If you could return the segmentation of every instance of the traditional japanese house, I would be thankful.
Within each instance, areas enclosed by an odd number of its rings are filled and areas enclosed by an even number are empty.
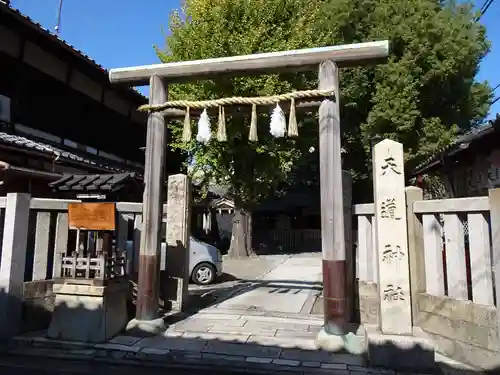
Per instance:
[[[413,170],[412,176],[424,190],[428,197],[439,198],[455,198],[488,195],[488,188],[500,187],[500,114],[497,114],[496,118],[464,135],[458,137],[451,145],[433,155],[424,163]]]
[[[288,251],[318,250],[320,245],[320,235],[319,231],[320,219],[320,198],[319,189],[316,185],[308,186],[301,185],[288,190],[283,196],[272,196],[265,200],[252,211],[252,246],[257,253],[277,253]],[[217,186],[210,186],[205,197],[197,196],[198,186],[194,181],[194,202],[192,217],[192,232],[196,237],[214,245],[224,252],[229,248],[232,233],[233,217],[235,206],[232,198],[225,187]]]
[[[107,71],[87,56],[4,2],[0,2],[0,182],[0,195],[10,192],[28,192],[39,197],[51,197],[58,194],[48,187],[47,183],[55,180],[65,173],[106,173],[129,172],[143,173],[144,153],[139,149],[145,145],[146,115],[137,111],[137,107],[147,102],[146,98],[132,88],[110,85]],[[181,157],[170,151],[167,155],[167,174],[179,173]]]
[[[228,195],[228,191],[225,187],[214,185],[209,186],[205,196],[202,193],[201,182],[194,179],[193,182],[192,197],[193,201],[191,219],[191,227],[192,235],[201,240],[217,247],[224,252],[229,248],[232,230],[232,222],[234,210],[234,202]]]
[[[254,212],[252,217],[253,229],[253,245],[256,250],[265,253],[300,251],[319,251],[321,242],[320,231],[320,196],[319,187],[314,185],[309,186],[303,185],[298,185],[287,190],[283,196],[271,197],[263,202]]]
[[[106,173],[129,171],[142,172],[142,165],[137,162],[112,160],[77,149],[73,149],[62,144],[56,147],[57,142],[45,141],[43,135],[50,136],[41,132],[18,125],[11,126],[5,125],[0,125],[1,130],[6,127],[11,128],[0,132],[0,195],[4,195],[9,192],[27,192],[39,197],[51,197],[60,196],[48,184],[52,181],[60,179],[63,174],[72,173]],[[31,133],[35,132],[41,137],[25,134],[23,130]],[[56,139],[53,135],[50,139]]]

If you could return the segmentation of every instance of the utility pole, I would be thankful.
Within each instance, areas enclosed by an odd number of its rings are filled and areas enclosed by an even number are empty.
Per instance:
[[[55,29],[55,33],[58,35],[60,34],[61,18],[63,0],[59,0],[57,12],[56,23]]]

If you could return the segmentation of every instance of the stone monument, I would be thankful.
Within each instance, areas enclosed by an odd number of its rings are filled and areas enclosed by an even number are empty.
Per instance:
[[[403,149],[402,144],[387,139],[376,145],[374,160],[374,204],[377,235],[376,242],[379,269],[378,282],[379,288],[380,308],[383,313],[380,317],[380,327],[382,332],[388,334],[405,335],[412,334],[412,327],[407,236],[406,204],[404,187],[405,187],[403,164]]]
[[[434,367],[434,351],[428,339],[419,331],[413,327],[412,321],[407,229],[403,144],[386,139],[374,146],[373,167],[375,222],[376,237],[375,244],[377,250],[379,303],[380,307],[378,327],[366,326],[366,339],[368,358],[372,365],[386,366],[392,368],[428,369]]]

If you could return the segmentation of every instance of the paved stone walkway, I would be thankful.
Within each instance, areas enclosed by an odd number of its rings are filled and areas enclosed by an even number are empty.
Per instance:
[[[50,357],[65,357],[100,360],[117,360],[133,363],[164,365],[185,365],[206,366],[267,372],[282,371],[306,374],[320,373],[361,375],[368,373],[393,375],[394,371],[366,368],[364,356],[345,353],[331,353],[316,349],[315,338],[323,323],[322,317],[310,315],[313,301],[321,290],[321,263],[318,255],[308,255],[282,256],[266,259],[262,256],[259,263],[269,265],[262,268],[258,277],[251,278],[239,289],[233,290],[233,295],[223,297],[215,304],[179,321],[172,320],[165,334],[153,337],[138,337],[126,335],[116,337],[108,343],[94,345],[47,340],[39,333],[18,337],[11,344],[9,352]],[[437,360],[445,365],[450,372],[456,364],[462,375],[465,367],[438,355]],[[254,271],[246,270],[247,274]]]
[[[275,267],[262,274],[260,278],[241,293],[218,304],[217,308],[229,310],[258,311],[272,313],[294,314],[309,315],[317,295],[321,293],[321,263],[319,254],[308,254],[283,257]],[[273,255],[261,258],[273,259]]]

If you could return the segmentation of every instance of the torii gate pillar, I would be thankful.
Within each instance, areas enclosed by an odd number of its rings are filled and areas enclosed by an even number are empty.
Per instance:
[[[339,350],[343,348],[354,352],[362,350],[360,340],[356,340],[353,334],[349,335],[349,309],[351,296],[349,290],[353,290],[346,285],[347,268],[345,238],[343,186],[342,181],[340,110],[339,69],[335,62],[328,60],[321,62],[319,68],[319,90],[333,88],[336,97],[324,99],[319,108],[319,146],[320,168],[321,220],[322,255],[324,318],[324,327],[316,339],[317,346],[327,350]]]

